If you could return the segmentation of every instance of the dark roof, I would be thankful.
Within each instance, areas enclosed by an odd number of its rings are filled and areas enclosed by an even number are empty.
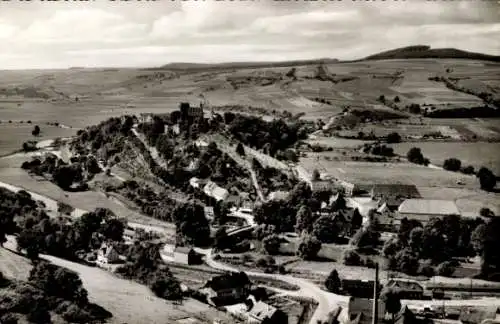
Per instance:
[[[408,184],[377,184],[372,187],[371,192],[372,196],[389,199],[400,198],[400,199],[405,198],[422,198],[416,186]]]
[[[209,287],[216,291],[219,290],[236,288],[251,284],[251,283],[247,275],[243,271],[238,273],[231,273],[213,277],[213,278],[206,283],[205,287]]]

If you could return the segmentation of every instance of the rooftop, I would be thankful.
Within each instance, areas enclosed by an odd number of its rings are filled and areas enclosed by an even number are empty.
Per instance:
[[[398,213],[413,214],[420,214],[443,215],[460,215],[458,208],[454,202],[450,200],[441,200],[419,199],[407,199],[401,203],[398,209]]]

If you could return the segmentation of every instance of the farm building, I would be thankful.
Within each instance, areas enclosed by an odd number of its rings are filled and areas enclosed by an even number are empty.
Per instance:
[[[267,199],[270,201],[277,201],[286,200],[288,197],[289,193],[285,191],[274,191],[269,194]]]
[[[386,283],[385,287],[397,289],[401,295],[401,299],[423,299],[424,295],[424,289],[421,284],[414,280],[396,278],[398,279],[391,279]]]
[[[184,264],[188,265],[195,264],[197,260],[197,255],[195,251],[191,248],[187,247],[177,247],[172,244],[166,244],[160,253],[161,256],[164,261],[169,262]]]
[[[370,196],[373,200],[377,200],[384,204],[391,210],[395,210],[406,199],[421,198],[419,191],[415,185],[395,184],[378,184],[373,186],[370,192]]]
[[[98,251],[97,257],[97,261],[98,263],[107,264],[117,263],[120,259],[120,255],[119,254],[113,246],[104,242]]]
[[[209,180],[204,187],[203,190],[206,195],[215,199],[218,201],[223,201],[229,196],[229,192],[225,189],[219,186],[215,183],[213,181]]]
[[[249,296],[252,285],[248,277],[243,271],[239,273],[231,273],[213,277],[205,285],[200,291],[202,293],[206,296],[209,303],[215,306],[229,305],[244,302]]]
[[[313,192],[318,191],[333,191],[333,184],[331,181],[327,180],[312,180],[310,184],[311,189]]]
[[[361,298],[371,298],[373,295],[375,282],[372,280],[348,279],[341,279],[341,290],[346,293],[354,297]]]
[[[276,308],[261,301],[256,301],[252,298],[250,298],[246,301],[247,307],[247,313],[248,323],[259,324],[284,324],[288,323],[288,319],[286,314]]]
[[[432,217],[442,217],[450,215],[460,215],[458,208],[454,202],[449,200],[442,200],[420,199],[407,199],[399,206],[397,214],[397,218],[400,220],[404,218],[420,220],[424,224],[428,222]]]

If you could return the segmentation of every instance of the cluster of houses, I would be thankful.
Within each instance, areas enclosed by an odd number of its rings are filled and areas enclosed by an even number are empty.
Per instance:
[[[253,293],[257,289],[243,271],[238,273],[229,273],[214,277],[207,282],[202,288],[198,290],[198,294],[203,297],[207,303],[215,307],[225,310],[234,316],[249,323],[258,324],[284,324],[288,323],[288,316],[282,311],[273,306],[266,303]]]

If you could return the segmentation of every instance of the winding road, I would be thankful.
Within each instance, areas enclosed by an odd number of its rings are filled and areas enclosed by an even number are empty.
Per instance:
[[[297,291],[291,291],[281,290],[281,293],[285,295],[309,298],[317,301],[318,305],[314,313],[309,322],[311,324],[315,324],[326,321],[328,319],[328,315],[339,307],[344,307],[348,305],[349,297],[333,294],[323,290],[315,284],[307,280],[287,275],[277,274],[269,274],[258,272],[252,272],[244,271],[248,276],[265,279],[269,279],[286,282],[297,286],[301,289]],[[207,265],[214,269],[229,272],[240,272],[240,270],[214,260],[212,249],[207,249],[195,248],[195,252],[205,255],[205,261]]]

